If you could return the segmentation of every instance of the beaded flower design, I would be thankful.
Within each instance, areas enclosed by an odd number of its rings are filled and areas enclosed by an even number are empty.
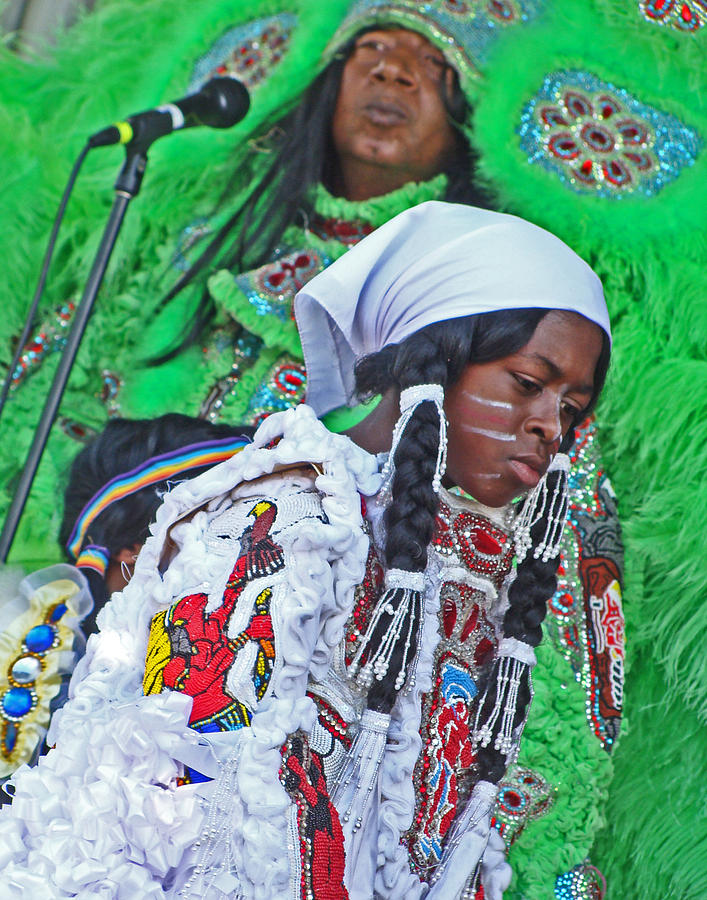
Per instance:
[[[704,26],[707,22],[707,0],[663,0],[639,0],[639,9],[644,18],[651,23],[670,27],[682,33],[693,33]]]
[[[547,75],[538,93],[524,108],[518,130],[521,148],[527,155],[529,163],[539,165],[556,174],[569,187],[580,193],[590,193],[609,198],[617,198],[637,192],[652,196],[680,175],[684,168],[693,164],[703,143],[697,133],[673,116],[642,103],[625,90],[583,71],[561,71]]]

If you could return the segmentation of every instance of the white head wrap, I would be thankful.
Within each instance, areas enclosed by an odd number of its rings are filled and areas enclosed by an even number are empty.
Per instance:
[[[537,308],[576,311],[600,326],[610,336],[609,318],[599,278],[583,260],[554,235],[520,218],[464,205],[430,201],[406,211],[384,224],[307,284],[295,297],[295,309],[308,376],[307,401],[319,416],[350,401],[354,393],[354,364],[358,358],[399,342],[428,325],[469,315],[508,309]]]

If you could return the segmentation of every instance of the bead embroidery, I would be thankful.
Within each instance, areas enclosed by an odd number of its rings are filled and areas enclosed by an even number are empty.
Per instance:
[[[281,782],[296,805],[301,859],[301,900],[346,900],[348,893],[344,885],[344,869],[345,865],[344,838],[338,814],[330,800],[321,759],[309,744],[305,735],[298,732],[288,738],[282,750],[283,761],[280,771]]]
[[[270,531],[277,514],[276,504],[261,500],[248,512],[254,521],[244,531],[240,540],[241,550],[226,584],[222,601],[214,611],[207,612],[208,594],[202,593],[188,595],[153,617],[148,644],[143,685],[144,694],[159,693],[165,689],[178,690],[194,698],[189,723],[196,730],[213,731],[233,730],[250,725],[253,702],[261,700],[267,689],[275,659],[275,639],[270,611],[272,588],[267,586],[257,594],[252,614],[246,628],[232,638],[229,634],[229,623],[241,596],[254,579],[270,576],[284,568],[283,548],[271,540]],[[229,677],[240,652],[252,643],[255,651],[250,666],[250,686],[244,687],[245,696],[238,698],[231,694]]]
[[[563,542],[557,589],[550,601],[545,625],[548,635],[571,666],[577,680],[586,689],[587,719],[593,732],[607,751],[611,751],[619,733],[622,703],[624,659],[624,629],[621,602],[621,544],[614,499],[609,482],[598,465],[593,423],[589,420],[579,429],[572,453],[570,488],[571,500],[567,531]]]
[[[521,148],[527,155],[529,163],[538,164],[559,176],[562,181],[576,191],[594,193],[603,197],[617,198],[636,191],[653,196],[694,162],[703,142],[697,133],[673,116],[641,103],[624,89],[602,81],[587,71],[564,71],[547,75],[540,90],[524,108],[518,130]]]
[[[498,795],[491,822],[495,826],[509,847],[519,837],[528,822],[544,815],[553,804],[557,790],[532,770],[524,767],[512,766],[499,784]]]
[[[257,427],[267,416],[275,412],[286,410],[304,401],[306,386],[306,371],[302,364],[283,355],[271,369],[263,383],[256,389],[249,403],[244,417],[247,423]]]
[[[189,93],[197,91],[209,80],[216,76],[232,76],[241,81],[251,92],[266,80],[288,52],[291,36],[299,18],[295,15],[283,12],[277,15],[257,20],[228,30],[195,65],[189,88]]]
[[[707,22],[707,2],[702,0],[663,0],[639,0],[638,5],[641,13],[648,22],[664,26],[668,26],[682,33],[693,33],[704,26]]]
[[[41,589],[33,596],[30,605],[30,614],[36,623],[27,629],[26,616],[17,624],[25,629],[15,636],[8,631],[0,641],[3,661],[7,660],[4,678],[0,679],[0,777],[7,776],[23,762],[28,762],[37,737],[41,735],[49,724],[49,703],[59,691],[61,680],[58,670],[61,655],[71,651],[74,638],[74,632],[62,622],[67,612],[76,615],[71,598],[78,592],[76,583],[66,580],[60,580]],[[52,601],[46,606],[47,598]]]
[[[52,353],[62,351],[66,343],[68,332],[76,307],[73,301],[67,301],[56,309],[37,329],[34,334],[24,346],[11,380],[11,390],[15,390],[20,385],[24,379],[39,369],[46,357]]]
[[[575,867],[568,872],[557,877],[554,890],[554,897],[558,900],[602,900],[606,895],[606,882],[601,872],[587,861]]]
[[[331,260],[313,251],[300,251],[284,256],[255,270],[235,276],[235,281],[259,316],[272,315],[282,322],[293,320],[293,312],[292,301],[296,293],[312,278],[330,264]]]

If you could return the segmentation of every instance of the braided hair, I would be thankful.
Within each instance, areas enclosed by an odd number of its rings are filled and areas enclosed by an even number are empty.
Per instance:
[[[59,533],[59,543],[65,551],[74,526],[86,505],[105,485],[117,476],[127,473],[151,458],[196,443],[237,436],[252,437],[253,429],[248,427],[220,425],[174,412],[154,419],[134,420],[116,418],[110,421],[102,432],[78,453],[72,464],[64,497],[64,511]],[[161,502],[161,497],[173,484],[165,480],[136,491],[110,504],[92,522],[84,546],[89,543],[105,551],[106,556],[114,559],[123,549],[144,543],[149,533],[149,526]],[[109,597],[104,574],[93,568],[81,568],[88,581],[94,601],[94,609],[81,626],[87,635],[95,631],[95,617]],[[190,470],[184,477],[196,477],[206,467]]]
[[[363,397],[383,393],[392,387],[401,390],[424,383],[439,384],[446,390],[458,380],[467,364],[489,362],[516,353],[530,341],[539,322],[550,310],[527,309],[493,312],[446,321],[426,327],[397,345],[392,345],[359,361],[356,370],[356,388]],[[439,420],[436,404],[428,401],[417,405],[403,432],[395,450],[391,501],[385,511],[386,540],[384,554],[386,566],[417,572],[424,571],[438,508],[438,498],[432,484],[439,443]],[[518,566],[515,580],[509,590],[509,606],[504,619],[504,635],[536,647],[540,642],[547,601],[555,591],[558,561],[537,559],[531,551]],[[492,747],[479,747],[477,757],[480,780],[498,782],[506,768],[505,757]],[[369,707],[390,712],[398,691],[389,678],[372,684],[368,697]],[[592,399],[582,416],[591,411],[603,386],[609,362],[609,342],[604,338],[603,348],[596,366]],[[531,695],[529,677],[520,684],[514,727],[523,721]],[[531,528],[531,541],[536,544],[545,532],[545,523],[542,519]],[[492,708],[495,702],[492,673],[483,703]],[[559,449],[566,452],[574,441],[574,428],[570,428]],[[419,630],[419,620],[414,628],[415,638]],[[548,473],[549,482],[558,476]]]

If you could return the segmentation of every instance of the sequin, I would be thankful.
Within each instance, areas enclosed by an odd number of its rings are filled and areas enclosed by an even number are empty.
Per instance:
[[[74,302],[68,301],[55,309],[36,330],[23,349],[12,377],[11,390],[15,390],[27,377],[37,371],[45,359],[51,354],[62,351],[66,344],[69,326],[71,322],[76,308]]]
[[[564,184],[576,191],[614,199],[637,192],[652,196],[678,177],[685,167],[693,165],[703,142],[698,133],[673,116],[642,103],[624,89],[599,79],[587,71],[561,71],[547,75],[540,90],[524,108],[518,130],[521,149],[526,153],[529,163],[539,165],[558,176]]]
[[[606,893],[606,882],[601,872],[587,861],[557,877],[554,890],[554,897],[558,900],[603,900]]]
[[[273,16],[259,19],[231,29],[215,42],[208,52],[196,62],[189,87],[189,92],[197,91],[209,80],[216,76],[231,76],[241,81],[251,92],[266,81],[288,52],[292,33],[298,21],[298,16],[284,12]]]

